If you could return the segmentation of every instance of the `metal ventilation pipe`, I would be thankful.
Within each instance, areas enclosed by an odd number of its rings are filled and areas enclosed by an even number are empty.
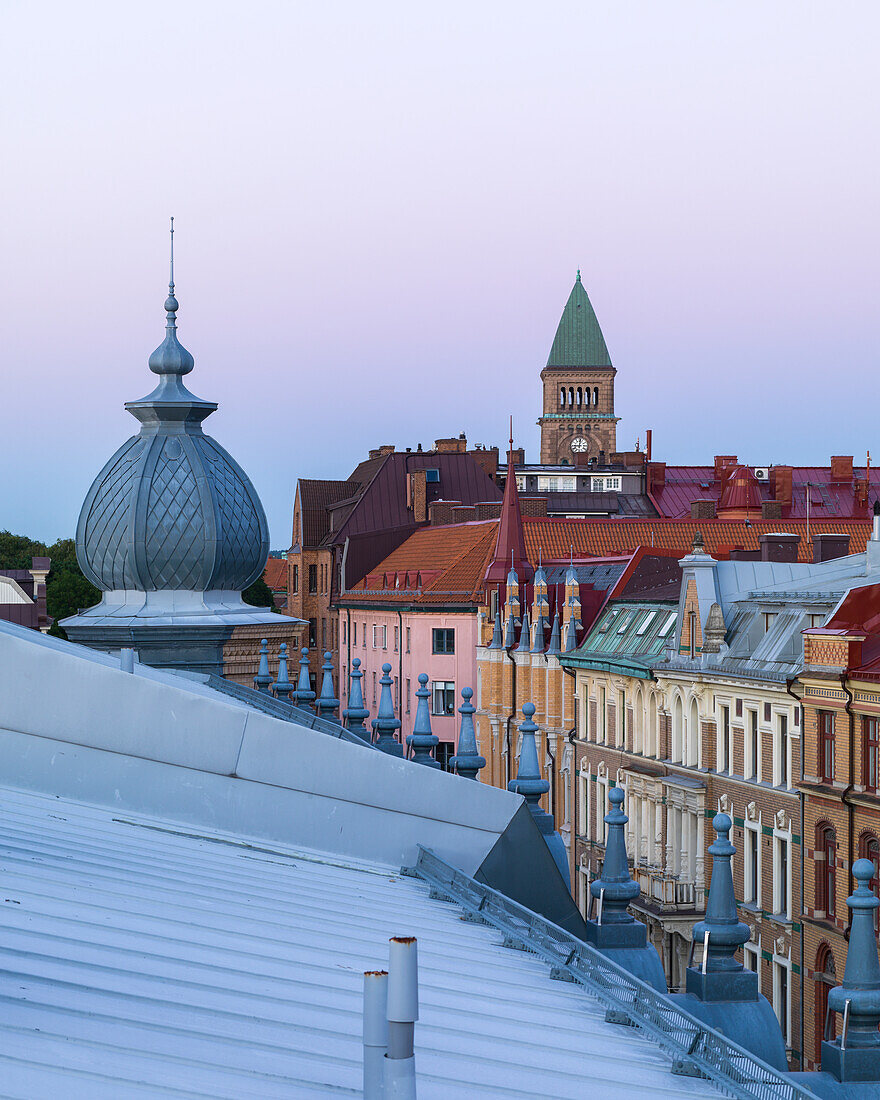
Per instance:
[[[418,1018],[418,975],[417,940],[413,937],[395,937],[389,940],[389,971],[387,995],[388,1047],[385,1059],[385,1097],[389,1100],[416,1100],[416,1089],[414,1047],[414,1025]]]
[[[388,971],[371,971],[364,974],[363,1022],[363,1100],[384,1100],[385,1094],[384,1083],[385,1061],[388,1039],[387,1005],[388,989]]]

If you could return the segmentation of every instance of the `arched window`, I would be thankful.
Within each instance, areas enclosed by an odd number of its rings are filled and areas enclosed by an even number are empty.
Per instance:
[[[676,695],[673,707],[672,740],[670,759],[676,762],[681,762],[683,758],[684,711],[682,701],[680,696]]]
[[[647,713],[647,741],[645,751],[645,755],[655,757],[659,755],[658,748],[658,707],[656,694],[652,692],[648,700]]]
[[[593,403],[597,406],[599,402],[599,391],[598,387],[594,387],[593,393],[594,397]]]
[[[699,763],[699,751],[700,729],[698,708],[696,700],[692,698],[687,725],[687,749],[686,762],[688,766],[697,767]]]
[[[639,688],[636,693],[633,706],[633,751],[640,754],[644,752],[644,706],[641,688]]]
[[[835,913],[836,855],[837,848],[835,830],[828,824],[820,824],[817,828],[816,861],[816,908],[825,913],[827,917],[833,918]]]
[[[574,392],[574,387],[569,387],[568,395],[569,397],[569,403],[572,407],[575,403]]]
[[[566,390],[564,386],[560,387],[560,406],[564,407],[566,403]]]
[[[578,386],[576,396],[576,403],[578,408],[580,408],[582,404],[582,388]]]
[[[589,407],[591,402],[591,391],[589,387],[584,388],[584,402],[585,406]]]
[[[836,984],[836,969],[833,955],[828,945],[821,945],[817,954],[815,970],[815,1061],[818,1066],[821,1062],[821,1045],[824,1034],[828,1003],[828,993]],[[831,1035],[835,1030],[835,1022],[832,1018]]]

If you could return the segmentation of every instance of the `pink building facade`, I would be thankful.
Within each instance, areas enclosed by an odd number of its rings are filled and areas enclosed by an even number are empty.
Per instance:
[[[349,676],[353,658],[360,658],[364,703],[370,714],[367,725],[377,713],[383,664],[390,663],[395,714],[401,719],[400,736],[404,745],[413,728],[416,711],[419,673],[427,673],[432,731],[440,740],[435,758],[445,767],[456,749],[462,688],[469,687],[477,691],[476,655],[480,631],[478,608],[382,607],[378,602],[366,601],[341,601],[338,607],[338,635],[340,643],[340,698],[343,711],[348,704]]]

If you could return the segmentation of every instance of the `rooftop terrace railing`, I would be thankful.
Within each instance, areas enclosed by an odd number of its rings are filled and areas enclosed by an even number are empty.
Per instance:
[[[303,708],[216,675],[212,673],[205,682],[208,686],[269,715],[304,726],[348,742],[371,748],[375,747],[335,721],[320,717],[307,708]]]
[[[644,983],[571,934],[487,886],[480,884],[420,845],[418,862],[404,872],[430,884],[437,896],[462,906],[469,918],[485,923],[505,934],[504,945],[533,953],[551,965],[553,976],[579,984],[606,1006],[606,1020],[635,1027],[653,1040],[672,1056],[672,1073],[706,1077],[722,1091],[741,1100],[818,1100],[813,1093],[782,1072],[777,1071],[679,1007],[675,1002]]]

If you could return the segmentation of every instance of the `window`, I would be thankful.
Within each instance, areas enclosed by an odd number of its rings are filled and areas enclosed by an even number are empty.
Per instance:
[[[878,742],[880,742],[880,720],[872,717],[862,717],[863,743],[863,784],[868,791],[877,792],[878,788]]]
[[[758,975],[758,990],[760,993],[760,940],[756,943],[746,943],[743,947],[743,959],[745,967]]]
[[[426,483],[439,483],[440,479],[440,472],[438,468],[426,468]]]
[[[605,477],[595,476],[591,478],[591,492],[600,492],[621,491],[621,478],[618,476],[609,476]]]
[[[346,624],[345,619],[342,622],[342,643],[345,644],[347,639]]]
[[[439,764],[442,770],[450,771],[450,761],[454,754],[454,747],[453,743],[440,741],[436,746],[434,752],[434,757]]]
[[[607,778],[599,777],[597,781],[596,816],[596,827],[594,835],[597,843],[604,846],[606,842],[606,825],[604,819],[607,812],[609,781]]]
[[[362,647],[365,648],[367,647],[367,626],[366,622],[362,622]]]
[[[620,619],[617,630],[617,634],[621,635],[625,633],[633,616],[629,613],[624,613]]]
[[[658,637],[665,638],[669,633],[677,617],[677,612],[671,612],[667,618],[666,622],[658,633]]]
[[[790,963],[787,959],[774,955],[773,962],[773,1008],[779,1022],[786,1047],[790,1047],[791,1043],[789,1021],[790,1023],[790,1005],[789,998],[790,982],[789,978],[790,970]]]
[[[828,992],[837,984],[835,963],[830,948],[824,944],[818,951],[815,972],[815,1060],[817,1064],[821,1062],[821,1043],[823,1038],[828,1004]],[[835,1025],[836,1018],[832,1015],[832,1030]]]
[[[820,775],[823,781],[831,783],[834,779],[835,773],[835,745],[834,714],[829,711],[818,711],[819,745],[819,755]]]
[[[718,771],[732,772],[733,765],[732,760],[731,729],[730,724],[730,705],[722,705],[721,708]]]
[[[373,671],[372,676],[372,702],[374,706],[376,705],[377,689],[377,675],[375,671]]]
[[[357,644],[357,625],[356,621],[351,625],[352,633],[352,644],[356,646]]]
[[[453,654],[455,651],[455,633],[454,629],[446,628],[434,628],[432,632],[432,650],[434,654]]]
[[[758,713],[755,709],[747,711],[748,732],[747,755],[747,773],[746,778],[760,780],[760,740],[758,726]]]
[[[298,594],[299,586],[299,568],[298,564],[293,564],[291,581],[293,594]]]
[[[411,634],[411,628],[407,626],[406,631],[406,652],[408,653],[410,652]]]
[[[826,826],[819,829],[815,864],[816,884],[816,905],[819,912],[833,919],[835,912],[836,853],[836,834],[832,827]]]
[[[626,697],[624,691],[619,691],[617,697],[617,746],[621,748],[626,748]]]
[[[777,717],[774,759],[776,786],[789,787],[789,751],[788,720],[787,715],[779,714]]]
[[[399,692],[400,688],[398,677],[396,675],[393,679],[394,704],[395,709],[399,712],[400,704],[400,696]]]
[[[760,872],[761,853],[760,848],[760,823],[746,823],[744,830],[744,896],[746,904],[759,908],[761,903],[760,894],[761,879]]]
[[[777,613],[771,613],[765,612],[763,615],[764,632],[766,633],[770,631],[777,617]]]
[[[308,567],[308,588],[309,594],[313,594],[317,593],[318,584],[317,577],[317,564],[310,564]]]
[[[589,811],[589,771],[581,771],[578,775],[578,804],[577,808],[578,822],[578,835],[587,839],[590,818]]]
[[[372,647],[386,649],[387,647],[387,626],[381,625],[373,624],[372,631]]]
[[[650,611],[642,621],[635,633],[638,637],[644,635],[652,622],[656,617],[658,613],[657,611]]]
[[[317,620],[313,618],[308,619],[309,624],[308,643],[309,647],[314,647],[318,644],[316,638],[317,632]]]
[[[394,630],[394,652],[398,652],[399,648],[399,627],[395,625]]]
[[[811,614],[809,617],[809,622],[810,628],[819,628],[823,627],[825,619],[825,614]]]
[[[859,844],[859,857],[869,859],[874,864],[874,874],[870,883],[870,889],[876,894],[878,890],[878,881],[880,881],[880,841],[872,834],[866,834],[861,837]],[[875,931],[880,925],[880,909],[874,909],[874,915]]]
[[[604,744],[606,741],[606,692],[604,686],[600,686],[598,691],[597,710],[597,734],[596,739],[597,743]]]
[[[440,681],[432,681],[432,714],[439,716],[444,715],[455,715],[455,687],[454,682]]]
[[[773,912],[782,919],[787,921],[791,920],[791,834],[774,832],[773,899]]]
[[[411,682],[409,678],[406,678],[406,713],[409,714],[411,709]]]
[[[327,634],[327,622],[325,617],[322,617],[321,622],[321,638],[320,645],[322,650],[326,648],[328,643]]]

